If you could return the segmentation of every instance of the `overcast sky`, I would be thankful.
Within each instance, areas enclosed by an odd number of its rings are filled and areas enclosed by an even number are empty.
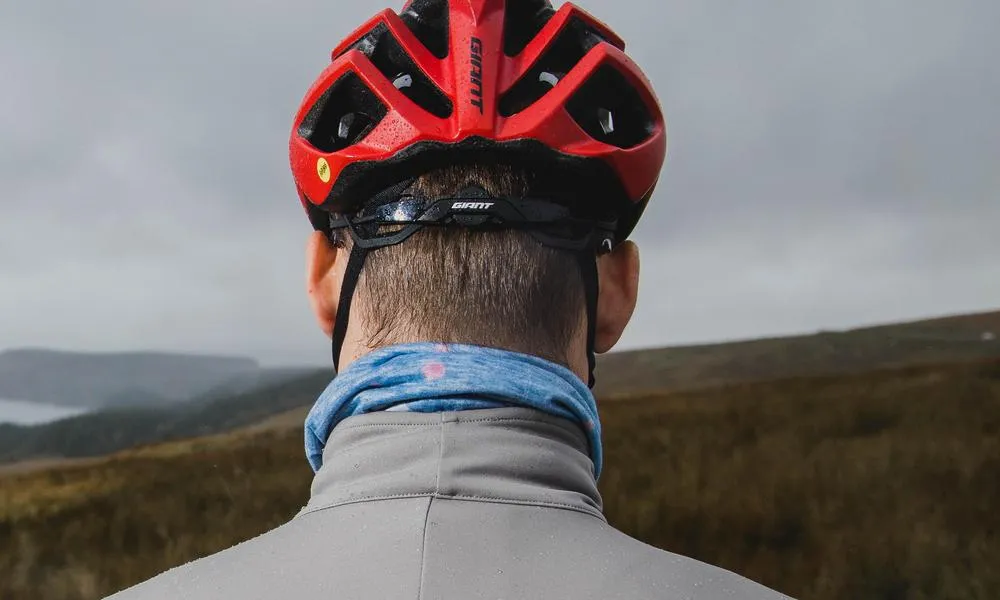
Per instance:
[[[658,191],[634,237],[643,249],[642,300],[621,349],[797,332],[1000,307],[1000,35],[1000,3],[990,0],[583,0],[579,3],[618,30],[657,88],[669,123],[670,151]],[[386,4],[374,1],[99,0],[0,1],[0,349],[27,346],[90,350],[152,349],[249,354],[271,364],[327,362],[327,342],[314,326],[303,292],[303,246],[310,229],[294,193],[287,164],[287,137],[295,108],[337,41]]]

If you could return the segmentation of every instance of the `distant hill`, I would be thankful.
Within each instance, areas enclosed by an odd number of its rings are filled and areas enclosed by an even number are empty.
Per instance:
[[[98,456],[149,443],[194,437],[228,431],[257,423],[273,415],[312,403],[330,381],[331,373],[327,370],[312,370],[291,380],[220,398],[201,398],[172,406],[116,408],[82,415],[38,426],[21,426],[0,424],[0,463],[14,462],[30,458],[72,457]]]
[[[327,384],[332,376],[332,369],[318,369],[313,367],[290,368],[261,368],[256,371],[226,381],[193,398],[192,403],[219,401],[235,396],[247,395],[251,392],[268,388],[274,388],[281,384],[303,378],[309,378],[319,371],[329,373],[325,376]]]
[[[255,360],[248,358],[156,353],[134,353],[96,354],[27,349],[0,352],[0,397],[30,402],[96,409],[109,406],[159,405],[185,400],[204,394],[227,383],[259,374],[260,368]]]
[[[804,376],[855,373],[896,366],[967,361],[1000,357],[1000,311],[996,311],[835,332],[822,332],[812,335],[613,353],[600,357],[596,371],[597,385],[594,392],[599,396],[624,396],[675,389],[690,389],[725,384]]]

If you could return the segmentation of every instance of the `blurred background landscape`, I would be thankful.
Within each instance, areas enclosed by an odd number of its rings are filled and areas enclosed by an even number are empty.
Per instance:
[[[993,598],[1000,587],[1000,510],[1000,311],[815,335],[619,353],[601,357],[598,390],[608,461],[600,486],[609,520],[627,533],[656,546],[728,568],[798,598]],[[248,359],[139,354],[92,355],[15,351],[0,354],[0,372],[14,364],[26,373],[53,368],[73,376],[57,379],[75,401],[63,407],[87,412],[41,425],[0,424],[0,599],[97,599],[168,569],[258,535],[290,519],[307,501],[311,475],[302,450],[302,423],[306,412],[331,377],[329,370],[262,369]],[[50,376],[32,387],[21,378],[21,404],[49,407],[61,397]]]

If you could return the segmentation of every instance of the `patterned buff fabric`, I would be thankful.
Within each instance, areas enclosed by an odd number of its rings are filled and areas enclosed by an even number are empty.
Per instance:
[[[596,477],[600,476],[602,464],[601,428],[595,399],[587,385],[569,369],[534,356],[478,346],[451,344],[415,343],[385,347],[364,355],[336,376],[314,405],[305,421],[305,451],[312,469],[317,472],[322,464],[322,451],[336,424],[349,417],[379,411],[440,412],[485,409],[516,406],[536,409],[549,414],[578,422],[587,434]]]

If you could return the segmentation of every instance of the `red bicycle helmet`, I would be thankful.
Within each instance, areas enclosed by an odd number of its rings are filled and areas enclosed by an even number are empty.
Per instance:
[[[339,215],[356,213],[377,197],[380,203],[397,198],[415,177],[445,165],[499,162],[529,166],[548,180],[541,195],[574,210],[611,215],[615,221],[606,245],[625,239],[631,233],[655,187],[666,154],[666,130],[661,110],[648,80],[624,52],[625,43],[604,24],[568,2],[556,11],[548,0],[410,0],[399,14],[387,9],[356,30],[332,51],[332,62],[309,89],[296,116],[290,138],[290,163],[299,197],[317,231],[346,226],[356,235],[350,220],[336,220]],[[353,251],[340,307],[349,307],[356,279],[369,246]],[[593,252],[585,271],[591,320],[597,302]],[[346,327],[347,310],[340,310],[334,336],[334,362]],[[454,203],[461,209],[483,206],[475,201]]]

